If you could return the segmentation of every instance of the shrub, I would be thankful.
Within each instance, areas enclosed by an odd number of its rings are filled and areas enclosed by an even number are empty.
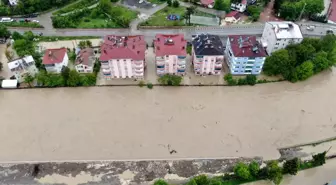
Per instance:
[[[246,79],[242,78],[241,78],[239,79],[238,80],[237,86],[238,85],[247,85],[247,83]]]
[[[178,0],[174,0],[172,6],[176,8],[179,7],[180,4]]]
[[[285,174],[296,175],[298,171],[299,167],[299,159],[297,158],[293,158],[295,159],[287,160],[286,160],[283,166],[283,173]]]
[[[257,80],[256,76],[254,75],[247,75],[245,79],[246,79],[246,83],[249,85],[253,85],[252,86],[256,84]]]
[[[145,86],[145,82],[142,80],[141,80],[138,85],[140,86],[138,87],[142,87]]]
[[[209,184],[209,180],[207,176],[205,175],[198,175],[200,176],[196,176],[194,179],[194,181],[195,181],[197,185],[208,185]]]
[[[248,180],[251,179],[251,175],[249,169],[249,167],[245,164],[241,162],[240,162],[234,167],[234,171],[235,175],[244,180]]]
[[[179,86],[182,81],[182,77],[181,76],[166,74],[162,76],[158,79],[158,82],[163,85],[174,86]]]
[[[168,6],[172,6],[172,0],[167,0],[167,2]],[[167,11],[169,10],[167,9],[166,9]]]
[[[150,89],[153,89],[153,84],[151,83],[147,83],[147,87]]]
[[[326,150],[325,152],[319,153],[315,155],[313,155],[313,165],[315,166],[319,166],[325,164],[325,162]]]
[[[268,163],[266,167],[267,177],[270,180],[275,184],[278,185],[280,184],[283,178],[282,170],[278,165],[278,161],[272,161]]]
[[[154,185],[167,185],[169,184],[165,181],[161,179],[157,180],[154,182]]]
[[[260,171],[260,167],[258,163],[256,161],[252,161],[249,165],[249,169],[250,173],[253,177],[258,177],[259,171]]]

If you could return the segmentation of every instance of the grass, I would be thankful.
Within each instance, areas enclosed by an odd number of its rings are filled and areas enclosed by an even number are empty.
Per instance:
[[[5,23],[1,23],[9,27],[23,27],[38,28],[43,28],[43,26],[38,23],[32,22],[9,22]]]
[[[153,4],[162,4],[166,2],[167,1],[157,0],[146,0],[149,2]]]
[[[96,3],[98,3],[98,1],[96,0],[80,0],[76,2],[68,5],[69,6],[66,6],[60,9],[55,12],[53,12],[53,15],[57,15],[66,13],[81,9],[86,8]]]
[[[166,7],[152,15],[148,20],[142,23],[141,22],[141,26],[185,26],[185,20],[181,17],[185,14],[186,10],[185,7],[179,6],[181,7],[176,8],[172,7]],[[200,16],[211,17],[215,17],[215,15],[198,11],[196,11],[194,15]],[[169,20],[168,21],[167,16],[171,14],[178,15],[180,16],[180,20],[175,21],[171,20]]]
[[[112,19],[104,18],[92,18],[89,16],[85,16],[87,17],[83,17],[79,22],[76,28],[120,28],[124,27],[113,20],[113,16]],[[127,18],[132,20],[136,18],[137,18],[137,12],[133,11],[121,6],[114,6],[114,7],[122,10],[122,15],[120,15],[120,17]]]
[[[53,42],[59,40],[59,41],[66,40],[76,40],[93,39],[97,39],[102,37],[94,36],[40,36],[42,37],[38,37],[40,42]]]

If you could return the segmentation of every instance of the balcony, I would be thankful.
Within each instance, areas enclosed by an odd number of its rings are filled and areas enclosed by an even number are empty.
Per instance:
[[[178,65],[177,68],[179,70],[183,69],[184,71],[186,68],[186,66],[184,65]]]
[[[157,74],[160,75],[164,75],[165,74],[165,70],[157,70]]]
[[[176,63],[179,65],[185,65],[186,63],[186,61],[185,60],[181,60]]]
[[[103,69],[102,72],[103,75],[106,76],[111,76],[111,71],[109,70]]]
[[[176,71],[179,73],[185,73],[185,69],[181,69]]]
[[[143,65],[143,61],[134,61],[133,63],[136,65]]]
[[[219,64],[215,64],[215,68],[222,68],[222,64],[221,63]]]
[[[139,68],[141,69],[135,69],[134,71],[137,73],[143,72],[143,68]]]
[[[159,67],[159,64],[161,66],[165,64],[165,61],[163,60],[157,60],[156,63]]]
[[[222,70],[222,68],[215,68],[214,70],[217,72]]]

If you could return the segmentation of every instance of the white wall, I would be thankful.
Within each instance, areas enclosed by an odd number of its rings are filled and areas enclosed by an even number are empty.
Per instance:
[[[144,74],[144,61],[142,60],[138,61],[134,61],[130,59],[111,59],[113,60],[109,60],[108,65],[106,64],[102,64],[102,69],[109,70],[111,71],[111,76],[107,75],[104,75],[105,78],[143,78]]]

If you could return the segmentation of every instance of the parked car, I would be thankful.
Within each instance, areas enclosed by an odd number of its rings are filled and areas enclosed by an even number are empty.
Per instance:
[[[312,31],[316,28],[314,27],[316,26],[310,25],[309,26],[308,25],[306,29],[310,31]]]
[[[32,22],[39,23],[39,21],[37,20],[32,20]]]
[[[13,22],[13,19],[8,17],[5,17],[1,18],[0,22]]]
[[[35,13],[28,15],[32,18],[34,18],[38,16],[40,14],[36,13]]]
[[[325,32],[328,34],[334,34],[333,30],[331,29],[329,29]]]

